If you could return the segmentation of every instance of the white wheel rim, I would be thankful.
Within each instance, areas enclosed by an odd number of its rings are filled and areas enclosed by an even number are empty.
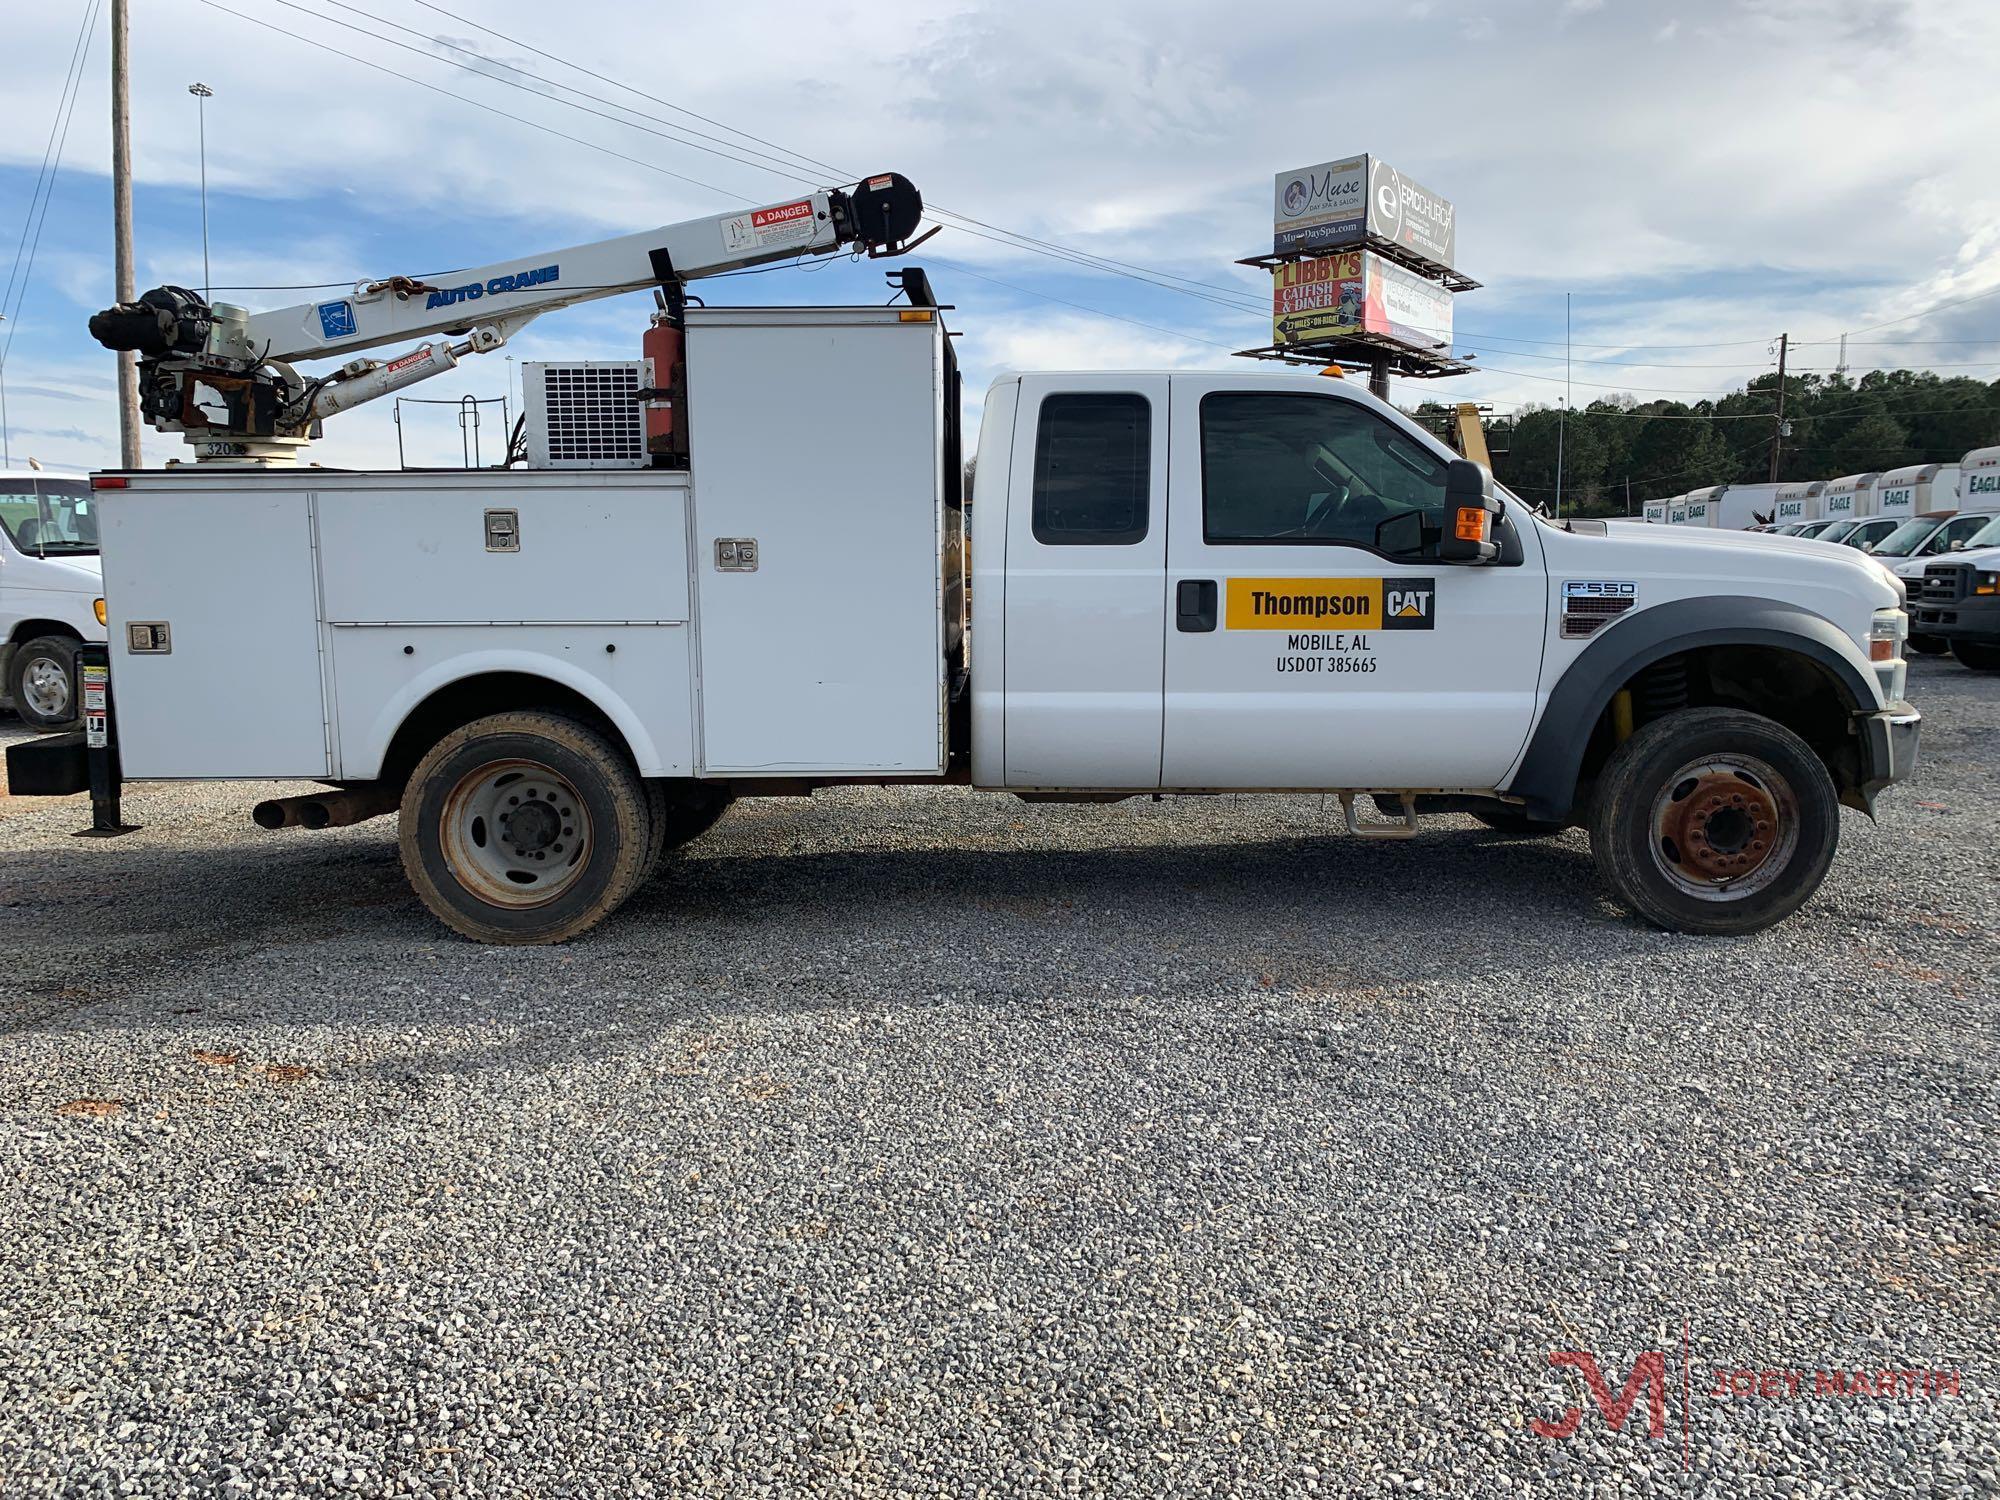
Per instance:
[[[28,663],[22,679],[22,695],[25,702],[37,715],[47,718],[66,717],[70,709],[71,693],[68,674],[60,662],[47,656],[37,656]]]
[[[1660,872],[1678,889],[1703,901],[1728,902],[1743,899],[1771,885],[1788,867],[1799,840],[1799,807],[1790,783],[1763,759],[1727,751],[1689,762],[1667,778],[1653,804],[1649,831],[1652,858]]]
[[[440,846],[449,869],[461,885],[484,902],[509,909],[537,908],[558,899],[578,881],[592,860],[592,826],[587,808],[571,782],[544,765],[519,758],[486,763],[464,774],[445,797],[440,824]]]

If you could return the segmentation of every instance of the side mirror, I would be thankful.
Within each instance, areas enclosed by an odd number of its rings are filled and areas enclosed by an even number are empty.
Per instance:
[[[1445,527],[1438,543],[1438,560],[1443,563],[1476,564],[1495,560],[1500,549],[1493,539],[1494,522],[1501,508],[1493,493],[1492,474],[1483,466],[1468,459],[1457,459],[1448,464],[1445,487],[1446,501]]]

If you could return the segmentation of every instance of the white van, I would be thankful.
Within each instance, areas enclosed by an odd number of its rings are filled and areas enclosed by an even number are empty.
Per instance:
[[[87,477],[58,475],[38,468],[0,469],[0,698],[32,726],[47,727],[70,723],[77,715],[76,647],[82,643],[106,641],[96,509]]]

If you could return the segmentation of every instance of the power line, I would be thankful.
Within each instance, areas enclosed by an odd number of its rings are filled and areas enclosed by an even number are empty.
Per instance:
[[[5,366],[16,333],[60,169],[68,135],[101,8],[101,0],[90,0],[73,51],[43,160],[4,296],[0,294],[0,317],[5,317],[8,324],[4,343],[0,345],[0,368]]]

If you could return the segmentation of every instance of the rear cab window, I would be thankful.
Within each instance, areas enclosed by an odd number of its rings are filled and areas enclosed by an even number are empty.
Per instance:
[[[1043,400],[1039,413],[1032,490],[1031,517],[1033,536],[1044,545],[1132,545],[1147,536],[1151,499],[1151,401],[1136,392],[1053,393]]]

